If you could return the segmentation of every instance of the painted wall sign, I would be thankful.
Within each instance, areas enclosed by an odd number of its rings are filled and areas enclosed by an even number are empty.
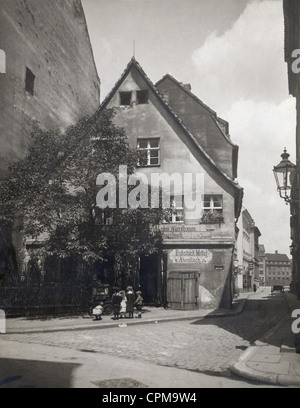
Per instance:
[[[173,263],[182,264],[198,264],[196,263],[206,264],[212,261],[212,256],[213,258],[212,252],[206,249],[175,249],[170,252],[170,259]]]
[[[207,230],[207,227],[204,225],[196,225],[192,226],[186,225],[161,225],[160,229],[162,233],[163,239],[168,240],[168,239],[173,240],[195,240],[200,241],[198,240],[209,241],[229,241],[227,240],[233,241],[233,237],[228,234],[229,233],[223,232],[215,232],[212,230]]]

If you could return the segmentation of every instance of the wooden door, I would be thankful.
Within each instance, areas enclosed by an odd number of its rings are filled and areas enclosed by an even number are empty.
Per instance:
[[[199,272],[182,272],[170,272],[167,281],[167,289],[169,306],[171,309],[182,310],[193,310],[197,309],[198,290],[198,286]]]

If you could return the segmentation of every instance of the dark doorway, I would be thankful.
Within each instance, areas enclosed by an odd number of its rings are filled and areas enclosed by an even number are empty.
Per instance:
[[[159,269],[158,254],[153,254],[153,255],[141,257],[140,270],[140,284],[143,298],[145,303],[151,305],[157,305],[159,296],[158,295],[158,267]]]

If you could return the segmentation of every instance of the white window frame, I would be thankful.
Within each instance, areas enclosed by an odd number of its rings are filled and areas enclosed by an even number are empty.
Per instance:
[[[212,211],[215,212],[221,212],[219,213],[223,214],[223,195],[215,194],[205,194],[203,197],[203,199],[202,208],[204,212]],[[216,197],[220,199],[221,203],[222,203],[220,207],[215,206],[214,199]],[[209,201],[205,198],[209,197],[210,204],[209,207],[208,207],[204,205],[206,201]]]
[[[142,165],[141,166],[138,162],[138,167],[155,167],[160,166],[161,161],[160,146],[160,138],[147,138],[143,139],[138,139],[137,143],[137,147],[138,151],[146,151],[147,153],[147,163]],[[158,154],[158,158],[157,156],[158,163],[153,164],[151,161],[153,159],[151,156],[151,152],[152,152],[157,150]],[[151,141],[153,140],[157,140],[158,142],[158,147],[151,147]],[[147,142],[147,147],[145,148],[140,147],[140,142]]]
[[[176,206],[176,198],[173,196],[171,196],[170,199],[170,214],[169,218],[163,223],[176,224],[183,224],[184,222],[184,196],[182,196],[182,206]]]

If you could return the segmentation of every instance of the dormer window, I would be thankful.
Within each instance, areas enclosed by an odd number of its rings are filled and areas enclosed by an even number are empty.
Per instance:
[[[137,104],[147,104],[149,100],[149,94],[148,90],[141,90],[136,92],[137,100]]]
[[[131,106],[132,94],[132,92],[120,92],[120,105],[123,106]]]

